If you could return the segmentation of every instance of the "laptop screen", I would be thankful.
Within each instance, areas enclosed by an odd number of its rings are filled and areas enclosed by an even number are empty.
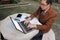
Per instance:
[[[14,25],[16,29],[20,30],[22,33],[23,31],[16,20],[10,17],[10,18]]]

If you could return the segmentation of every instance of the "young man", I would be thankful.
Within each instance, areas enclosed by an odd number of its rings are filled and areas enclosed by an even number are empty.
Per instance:
[[[30,28],[35,28],[39,30],[42,30],[43,34],[48,32],[49,31],[51,27],[54,22],[57,15],[57,14],[53,8],[51,7],[52,1],[53,0],[40,0],[40,6],[37,11],[36,11],[32,14],[31,15],[28,19],[23,22],[26,24],[28,24],[30,20],[31,20],[35,17],[37,17],[37,18],[39,21],[40,22],[44,25],[42,25],[30,24],[27,26]]]

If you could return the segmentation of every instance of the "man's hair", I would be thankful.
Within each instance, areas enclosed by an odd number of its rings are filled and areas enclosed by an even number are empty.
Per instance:
[[[52,5],[53,0],[47,0],[46,3]]]

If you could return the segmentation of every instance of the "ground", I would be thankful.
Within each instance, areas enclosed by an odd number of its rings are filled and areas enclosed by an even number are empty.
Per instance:
[[[36,11],[36,10],[39,6],[39,2],[33,1],[26,1],[28,2],[32,5],[28,6],[23,6],[19,7],[11,8],[0,9],[0,20],[1,20],[8,16],[9,15],[16,13],[17,13],[21,12],[19,13],[23,12],[27,13],[31,13],[35,11]],[[60,4],[54,3],[53,3],[52,7],[55,9],[58,15],[55,22],[52,27],[52,28],[54,31],[56,35],[56,40],[60,40]]]

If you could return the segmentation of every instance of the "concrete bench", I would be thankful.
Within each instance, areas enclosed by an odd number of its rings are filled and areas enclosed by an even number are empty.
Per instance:
[[[20,14],[18,13],[11,15],[7,17],[1,21],[0,22],[0,32],[3,34],[4,38],[8,39],[9,40],[29,40],[40,31],[37,30],[32,31],[29,33],[25,34],[15,29],[14,25],[13,24],[10,19],[10,17],[16,18],[15,17],[18,15],[16,14]],[[44,34],[42,40],[55,40],[55,35],[52,29],[50,29],[50,31],[48,33]],[[29,16],[29,14],[23,13],[19,13],[23,15],[25,15]]]

